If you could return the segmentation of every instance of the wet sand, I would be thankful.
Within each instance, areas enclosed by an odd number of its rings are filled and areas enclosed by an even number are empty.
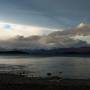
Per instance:
[[[56,77],[52,78],[48,78],[34,77],[28,77],[20,75],[17,75],[4,73],[2,74],[0,74],[0,90],[4,90],[2,89],[8,90],[6,89],[13,90],[73,90],[71,89],[77,90],[75,89],[84,90],[90,90],[90,80],[80,79],[61,79]]]

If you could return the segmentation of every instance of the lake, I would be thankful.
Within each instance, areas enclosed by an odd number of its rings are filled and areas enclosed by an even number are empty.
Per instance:
[[[52,73],[53,76],[58,75],[60,75],[60,72],[62,72],[62,77],[65,78],[83,79],[90,79],[90,58],[88,57],[37,57],[21,56],[0,56],[0,72],[9,72],[13,73],[11,72],[16,73],[17,71],[17,73],[21,71],[26,71],[27,73],[28,71],[27,76],[33,75],[31,76],[40,76],[44,77],[47,76],[48,71],[49,72]]]

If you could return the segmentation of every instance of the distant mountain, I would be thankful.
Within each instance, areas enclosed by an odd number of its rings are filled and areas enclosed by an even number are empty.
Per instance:
[[[5,51],[0,51],[0,55],[25,55],[30,54],[28,52],[21,50],[5,50],[7,51],[3,50]]]
[[[69,55],[90,55],[90,47],[80,47],[78,48],[73,47],[69,48],[60,48],[46,49],[29,49],[19,50],[5,51],[2,53],[1,51],[0,54],[6,54],[13,55],[11,54],[16,55],[21,55],[19,54],[23,55],[36,56],[59,56],[63,55],[63,56],[67,55],[71,56]]]

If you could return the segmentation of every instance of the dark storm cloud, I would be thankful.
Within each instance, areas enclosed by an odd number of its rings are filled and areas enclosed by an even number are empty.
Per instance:
[[[81,22],[88,22],[89,24],[90,20],[90,0],[0,0],[0,13],[1,11],[0,19],[11,20],[9,19],[14,20],[16,20],[17,23],[21,23],[34,25],[47,27],[58,28],[66,26],[74,25]]]

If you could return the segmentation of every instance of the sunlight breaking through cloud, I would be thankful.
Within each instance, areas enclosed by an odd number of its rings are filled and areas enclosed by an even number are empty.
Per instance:
[[[57,31],[58,30],[52,29],[41,27],[35,26],[23,25],[10,23],[0,22],[0,39],[5,39],[14,37],[18,35],[25,36],[26,37],[34,35],[44,35],[49,33],[53,31]]]

